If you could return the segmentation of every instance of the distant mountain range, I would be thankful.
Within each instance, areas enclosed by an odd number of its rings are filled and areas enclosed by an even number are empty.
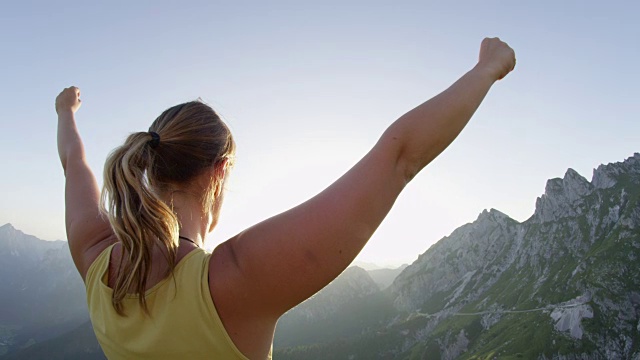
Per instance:
[[[0,311],[0,360],[21,359],[104,359],[89,321],[84,285],[76,270],[70,255],[67,241],[44,241],[15,229],[10,223],[0,227]],[[356,304],[360,291],[366,288],[371,293],[387,287],[406,265],[396,269],[377,269],[368,273],[360,268],[354,267],[348,269],[328,287],[300,307],[317,315],[324,312],[326,317],[349,303]],[[278,331],[296,335],[300,321],[296,320],[297,312],[293,310],[282,318]],[[344,320],[343,334],[358,326]],[[304,335],[310,341],[314,339],[309,335]],[[287,343],[298,344],[298,339]]]
[[[62,241],[43,241],[13,228],[9,223],[0,228],[0,310],[0,355],[16,351],[34,344],[42,342],[62,334],[76,327],[88,319],[85,293],[83,283],[74,266],[66,242]]]
[[[399,269],[367,271],[352,266],[324,289],[283,316],[278,323],[274,344],[274,359],[633,359],[640,360],[640,174],[640,153],[621,162],[598,166],[590,182],[570,168],[563,177],[549,180],[544,193],[537,201],[535,213],[524,222],[518,222],[495,209],[483,211],[474,222],[462,226],[432,246],[411,265]],[[65,242],[43,242],[5,225],[0,230],[0,353],[0,359],[102,358],[87,318],[83,284],[72,265]]]

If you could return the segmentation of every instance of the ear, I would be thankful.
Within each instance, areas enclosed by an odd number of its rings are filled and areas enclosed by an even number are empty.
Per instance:
[[[229,160],[225,158],[220,162],[214,166],[215,175],[216,179],[224,179],[226,175],[227,165]]]
[[[214,178],[218,185],[217,184],[217,189],[215,191],[215,197],[219,197],[223,190],[223,185],[225,182],[226,173],[228,161],[226,158],[214,166]]]

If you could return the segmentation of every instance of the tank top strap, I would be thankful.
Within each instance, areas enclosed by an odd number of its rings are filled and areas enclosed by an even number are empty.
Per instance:
[[[97,284],[108,269],[111,252],[116,243],[114,243],[103,250],[93,262],[90,266],[87,272],[85,279],[85,286],[89,292],[89,288],[94,286]]]

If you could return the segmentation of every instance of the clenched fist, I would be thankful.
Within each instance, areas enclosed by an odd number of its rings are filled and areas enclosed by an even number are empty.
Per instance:
[[[80,89],[74,86],[72,86],[64,89],[57,97],[55,103],[56,112],[59,114],[64,111],[70,110],[73,114],[79,109],[81,105],[80,94]]]
[[[515,68],[516,63],[515,52],[509,45],[497,38],[485,38],[481,44],[478,66],[488,71],[489,73],[495,80],[499,80],[503,78]]]

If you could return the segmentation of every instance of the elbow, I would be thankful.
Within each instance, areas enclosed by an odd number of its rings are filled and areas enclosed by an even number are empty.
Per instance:
[[[62,158],[59,160],[61,161],[61,165],[63,170],[63,174],[66,178],[67,172],[67,163],[66,159]]]
[[[412,152],[410,148],[402,153],[398,161],[400,165],[398,165],[405,177],[406,182],[409,182],[432,161],[437,157],[440,152],[436,150],[432,149],[423,153],[413,151]]]
[[[411,150],[406,137],[399,131],[392,126],[383,134],[378,143],[378,146],[384,149],[391,156],[396,172],[403,180],[405,184],[411,181],[417,174],[420,170],[419,162],[415,155]]]
[[[420,171],[422,167],[419,166],[417,161],[413,160],[410,156],[404,156],[400,157],[398,161],[398,168],[402,175],[406,184],[408,184]]]
[[[381,140],[387,143],[393,154],[396,168],[399,173],[403,176],[406,183],[410,182],[416,175],[439,155],[449,144],[445,139],[433,136],[420,139],[410,135],[404,136],[390,127]]]

